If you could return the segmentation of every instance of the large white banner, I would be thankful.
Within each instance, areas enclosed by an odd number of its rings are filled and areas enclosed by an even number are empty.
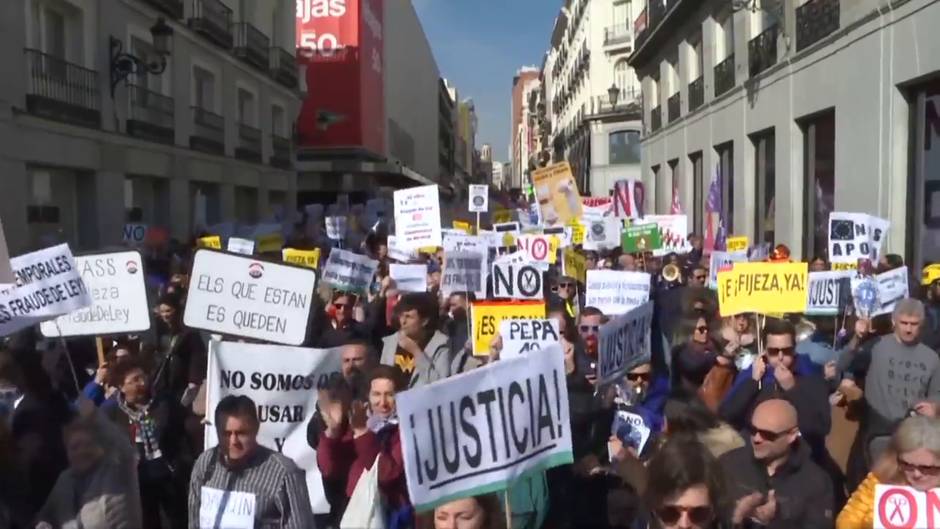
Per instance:
[[[572,441],[563,353],[558,343],[550,347],[514,358],[498,361],[484,367],[425,386],[399,393],[396,399],[409,497],[418,510],[426,510],[452,499],[502,490],[507,484],[525,473],[545,469],[572,462]]]
[[[143,332],[149,329],[151,322],[141,255],[136,251],[95,254],[75,257],[76,266],[92,298],[92,305],[59,317],[52,321],[43,322],[39,328],[45,337],[58,337],[60,329],[63,336],[100,335]]]
[[[394,192],[394,208],[396,235],[399,248],[414,249],[424,247],[441,246],[442,241],[441,226],[441,216],[438,189],[438,185],[428,185],[399,190]]]
[[[586,279],[585,306],[598,308],[606,315],[611,316],[623,314],[649,301],[651,281],[650,274],[643,272],[600,270],[588,270]]]
[[[686,215],[682,214],[674,215],[650,215],[644,216],[642,222],[636,224],[644,224],[655,223],[659,227],[662,244],[661,248],[653,251],[654,256],[664,256],[673,252],[681,254],[690,252],[692,248],[688,240],[688,219]]]
[[[307,444],[307,425],[316,412],[318,390],[326,387],[331,377],[338,377],[341,363],[339,349],[311,349],[282,346],[210,341],[207,383],[207,419],[212,420],[218,401],[229,395],[245,395],[252,399],[257,406],[260,423],[259,443],[292,459],[306,474],[308,490],[314,513],[325,513],[329,510],[316,460],[316,452]],[[205,449],[218,445],[216,425],[208,424],[205,431]]]
[[[341,249],[332,249],[323,272],[323,280],[337,290],[365,295],[368,291],[374,275],[378,267],[378,262],[364,255]]]
[[[45,320],[89,306],[92,302],[90,294],[78,270],[70,250],[67,244],[62,244],[16,257],[10,260],[17,286],[0,292],[0,336],[5,336]]]
[[[850,299],[849,293],[842,291],[844,285],[846,291],[850,290],[849,281],[855,275],[855,271],[822,271],[808,273],[808,299],[805,313],[809,315],[834,316],[839,314],[843,298]]]
[[[291,345],[300,345],[304,340],[316,285],[316,272],[310,269],[257,260],[251,258],[202,249],[195,253],[184,316],[184,324],[190,327],[227,335],[238,336]]]
[[[846,263],[857,264],[858,258],[870,258],[874,263],[878,261],[882,244],[890,225],[889,221],[871,215],[859,213],[831,212],[829,219],[829,255],[831,263]]]
[[[650,332],[653,315],[652,304],[649,302],[632,310],[626,314],[603,325],[600,330],[598,351],[597,378],[601,384],[613,381],[637,365],[650,361]]]

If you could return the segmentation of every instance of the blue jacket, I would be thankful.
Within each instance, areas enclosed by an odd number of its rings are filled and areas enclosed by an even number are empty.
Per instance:
[[[649,389],[643,401],[636,406],[636,408],[654,434],[661,432],[663,428],[664,418],[664,407],[668,398],[670,389],[669,376],[657,375],[653,377],[650,383]]]

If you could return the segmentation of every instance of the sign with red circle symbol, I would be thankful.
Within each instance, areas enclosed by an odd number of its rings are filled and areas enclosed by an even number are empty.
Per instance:
[[[940,527],[940,489],[933,489],[925,492],[909,487],[878,484],[875,489],[874,518],[873,527],[877,529],[912,529]]]
[[[542,238],[536,238],[530,243],[529,251],[533,258],[539,261],[542,261],[546,259],[548,254],[549,246],[548,242]]]
[[[517,238],[517,247],[527,252],[529,256],[534,262],[552,264],[556,262],[559,243],[558,237],[548,235],[524,235]]]

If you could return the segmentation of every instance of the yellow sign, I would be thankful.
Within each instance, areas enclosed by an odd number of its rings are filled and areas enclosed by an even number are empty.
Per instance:
[[[734,236],[728,238],[726,242],[726,248],[727,252],[731,252],[744,251],[748,249],[749,245],[749,240],[747,236]]]
[[[802,313],[806,310],[808,291],[808,266],[806,262],[794,263],[753,263],[734,263],[732,270],[718,272],[718,287],[719,307],[721,316],[731,316],[737,314],[754,312],[766,314],[773,313]]]
[[[543,224],[547,226],[579,219],[582,215],[582,203],[577,184],[567,161],[563,161],[535,171],[531,174],[536,196],[542,214]]]
[[[320,249],[316,248],[312,250],[304,250],[289,248],[284,248],[282,251],[282,261],[310,268],[317,269],[320,258]]]
[[[831,270],[836,271],[857,270],[857,261],[852,263],[831,263]]]
[[[572,232],[571,243],[576,245],[583,244],[585,238],[586,230],[585,226],[577,220],[567,222],[567,226],[571,228]]]
[[[484,301],[472,303],[471,307],[473,346],[473,355],[478,356],[485,356],[489,355],[492,340],[499,334],[500,321],[512,319],[545,319],[545,305],[543,301],[505,302]]]
[[[472,225],[468,222],[454,220],[452,224],[454,229],[461,230],[468,234],[472,235],[473,231]]]
[[[494,211],[491,219],[493,224],[512,222],[512,211],[504,209]]]
[[[204,248],[210,248],[214,249],[221,250],[222,247],[221,242],[221,237],[217,235],[212,236],[208,236],[197,239],[197,247]]]
[[[564,275],[575,278],[578,281],[582,283],[586,283],[586,276],[587,266],[585,257],[571,248],[566,248],[564,251]]]
[[[258,253],[273,253],[281,251],[281,250],[284,245],[284,237],[279,233],[268,233],[270,234],[263,235],[256,238],[257,249]]]

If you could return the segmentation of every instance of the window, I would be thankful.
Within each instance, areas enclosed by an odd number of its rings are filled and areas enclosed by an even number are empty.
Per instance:
[[[732,12],[726,12],[716,18],[717,26],[715,36],[715,63],[718,64],[726,59],[734,53],[734,39],[733,16]]]
[[[755,230],[756,242],[774,243],[775,231],[775,136],[774,129],[756,135],[752,137],[755,153],[756,204],[755,215]]]
[[[659,99],[660,83],[659,75],[654,75],[650,77],[651,88],[650,86],[650,107],[654,108],[660,105]]]
[[[161,92],[160,77],[156,76],[148,75],[146,69],[140,69],[134,76],[132,83],[155,92]],[[135,55],[146,60],[153,56],[153,48],[151,43],[137,37],[131,37],[131,52]]]
[[[283,107],[276,105],[272,105],[271,110],[271,115],[272,119],[271,130],[272,134],[282,137],[286,137],[285,111],[284,111]]]
[[[702,151],[690,155],[689,158],[692,166],[693,186],[693,231],[699,235],[703,234],[703,207],[705,199],[704,192],[704,182],[703,159]]]
[[[254,94],[244,89],[239,88],[238,91],[238,99],[237,118],[239,123],[251,126],[254,126],[255,121],[254,116]]]
[[[726,235],[734,234],[734,168],[733,164],[734,158],[733,145],[732,141],[715,147],[719,160],[718,171],[721,195],[721,218],[723,222]]]
[[[629,26],[632,22],[629,11],[630,3],[628,0],[624,0],[620,1],[616,1],[613,5],[613,20],[615,24],[620,25],[625,24]]]
[[[613,165],[620,164],[636,164],[640,163],[640,135],[639,131],[618,131],[609,134],[609,164]]]
[[[673,159],[668,162],[669,170],[669,180],[663,183],[662,203],[658,212],[662,214],[671,214],[674,195],[678,195],[678,190],[680,179],[679,159]]]
[[[616,87],[620,89],[620,102],[627,98],[628,91],[632,86],[632,79],[633,75],[631,71],[626,58],[616,61],[614,68],[614,83]]]
[[[679,92],[679,79],[678,58],[678,54],[674,53],[667,61],[668,85],[667,92],[670,97]]]
[[[908,192],[908,203],[913,202],[914,207],[909,209],[907,222],[909,237],[907,246],[913,269],[918,270],[928,263],[940,262],[940,80],[935,80],[918,89],[913,100],[911,125],[914,133],[911,145],[911,151],[913,172]]]
[[[826,255],[828,247],[828,233],[829,215],[834,209],[835,175],[834,171],[835,153],[835,115],[833,110],[820,116],[805,120],[802,124],[804,139],[804,255],[809,258]]]
[[[651,197],[652,205],[655,213],[659,213],[658,208],[658,199],[660,188],[663,185],[661,181],[661,165],[655,165],[651,167],[653,192],[653,197]],[[647,211],[646,203],[640,205],[641,211]],[[644,202],[646,202],[646,195],[644,192]],[[649,190],[648,186],[645,190]]]
[[[689,55],[687,63],[687,74],[689,82],[696,80],[701,76],[704,70],[703,63],[703,59],[702,36],[700,31],[689,39]]]
[[[199,67],[193,67],[194,97],[194,106],[206,110],[215,112],[215,86],[213,74],[207,70]]]

